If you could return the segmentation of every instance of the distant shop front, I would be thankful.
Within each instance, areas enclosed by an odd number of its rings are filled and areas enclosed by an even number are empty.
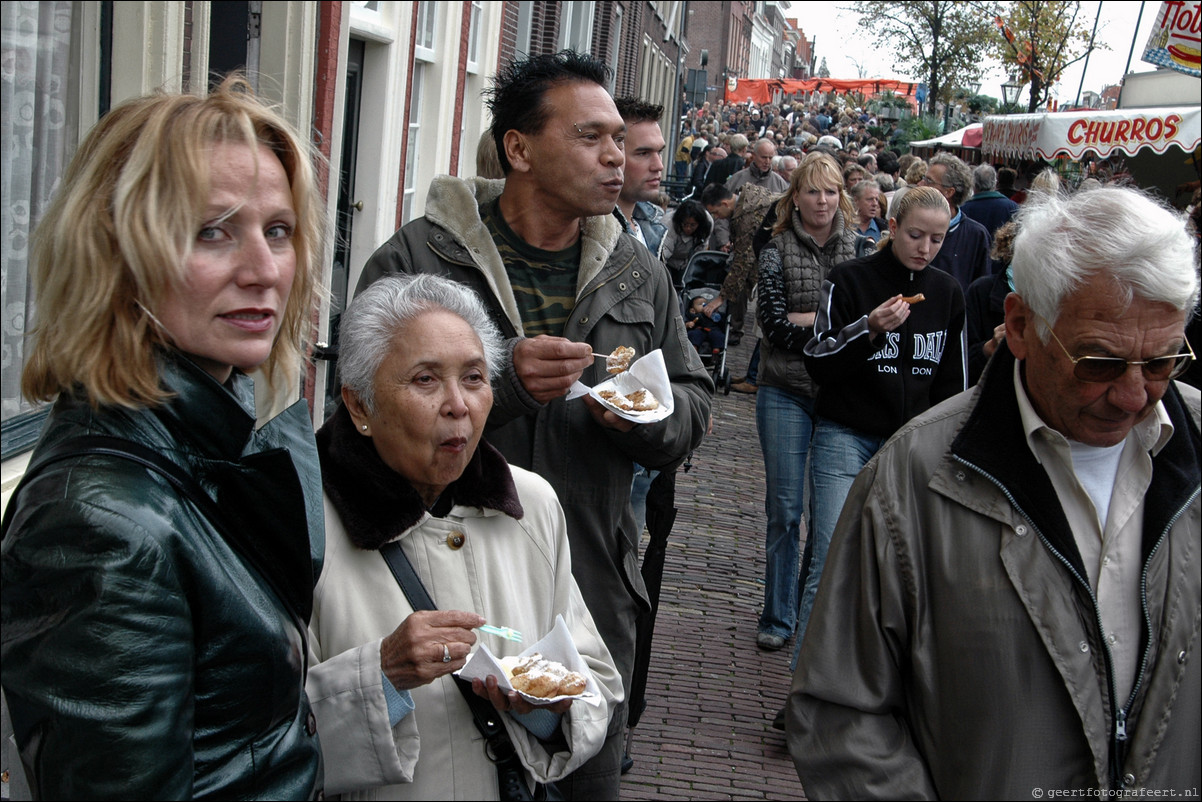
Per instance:
[[[1202,143],[1202,109],[1196,106],[1170,106],[1166,107],[1128,108],[1106,111],[1075,111],[986,117],[983,122],[981,150],[994,163],[1023,167],[1035,162],[1047,162],[1058,166],[1063,174],[1087,169],[1096,162],[1104,162],[1113,170],[1130,174],[1138,185],[1157,190],[1173,201],[1179,187],[1199,179],[1199,147]]]

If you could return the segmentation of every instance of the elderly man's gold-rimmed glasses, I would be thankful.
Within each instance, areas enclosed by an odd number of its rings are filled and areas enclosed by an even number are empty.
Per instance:
[[[1148,360],[1127,360],[1117,357],[1079,356],[1075,357],[1069,353],[1045,319],[1031,309],[1033,315],[1044,323],[1052,337],[1074,366],[1074,376],[1080,381],[1092,383],[1105,383],[1117,380],[1125,373],[1130,366],[1139,365],[1145,378],[1151,381],[1167,381],[1182,375],[1188,368],[1195,356],[1188,342],[1184,340],[1188,353],[1158,357]]]

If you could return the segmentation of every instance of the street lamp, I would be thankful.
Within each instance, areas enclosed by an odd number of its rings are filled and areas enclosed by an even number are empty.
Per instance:
[[[1009,107],[1017,104],[1019,95],[1023,86],[1011,79],[1002,84],[1001,88],[1004,105]]]

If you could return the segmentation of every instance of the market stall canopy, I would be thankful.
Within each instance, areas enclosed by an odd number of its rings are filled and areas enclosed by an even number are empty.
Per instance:
[[[729,80],[726,88],[725,99],[727,103],[734,103],[750,101],[757,104],[771,103],[775,90],[785,94],[794,94],[815,92],[858,93],[868,95],[891,91],[898,95],[913,97],[919,84],[894,80],[878,79],[836,79],[826,78],[804,79],[749,79],[740,78]]]
[[[918,141],[913,141],[909,143],[911,147],[956,148],[979,148],[982,143],[982,123],[975,123],[933,139]]]
[[[1077,160],[1090,151],[1104,158],[1116,152],[1132,156],[1145,148],[1161,154],[1174,147],[1190,153],[1202,143],[1202,109],[1196,106],[1131,108],[1108,111],[1081,111],[985,117],[982,148],[985,153],[1019,158],[1053,160],[1061,154]]]

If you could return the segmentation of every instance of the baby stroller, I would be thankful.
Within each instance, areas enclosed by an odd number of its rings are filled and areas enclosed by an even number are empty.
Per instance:
[[[707,250],[694,253],[689,260],[682,279],[683,287],[680,294],[682,316],[687,317],[694,298],[701,297],[708,303],[719,294],[728,269],[729,255],[722,251]],[[716,388],[721,388],[725,394],[729,395],[732,382],[726,363],[729,323],[726,316],[727,306],[724,302],[718,311],[721,316],[717,326],[721,333],[722,348],[718,349],[704,349],[700,357],[712,374]]]

